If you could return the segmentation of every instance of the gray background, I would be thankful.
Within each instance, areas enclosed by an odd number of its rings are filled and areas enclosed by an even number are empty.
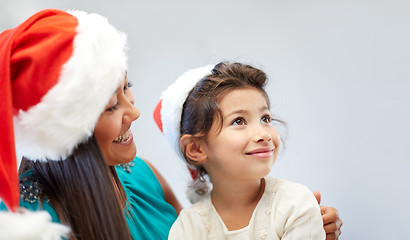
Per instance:
[[[188,69],[223,60],[236,60],[261,67],[270,76],[271,82],[268,89],[272,102],[272,112],[288,122],[288,130],[281,129],[281,133],[287,136],[285,149],[274,166],[271,175],[303,183],[313,190],[321,190],[323,204],[337,207],[344,222],[342,239],[406,239],[410,213],[410,180],[409,173],[410,113],[410,2],[402,0],[358,0],[330,1],[280,0],[170,1],[107,1],[68,0],[64,1],[40,0],[2,0],[0,4],[0,31],[13,27],[38,10],[45,8],[76,9],[99,13],[107,17],[112,24],[129,35],[129,79],[135,84],[132,90],[135,95],[136,105],[143,114],[132,127],[138,150],[138,155],[151,161],[166,178],[184,206],[189,206],[184,191],[188,176],[183,163],[178,159],[152,120],[152,112],[162,91],[181,74]]]

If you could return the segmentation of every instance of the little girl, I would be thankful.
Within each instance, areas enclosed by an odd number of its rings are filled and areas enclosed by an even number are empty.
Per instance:
[[[192,170],[191,173],[196,181],[190,186],[194,193],[192,200],[197,202],[187,209],[182,210],[178,218],[171,228],[169,239],[304,239],[326,239],[320,210],[316,200],[306,186],[268,176],[278,154],[280,142],[280,138],[272,123],[269,98],[264,88],[268,80],[264,72],[251,66],[238,63],[223,63],[213,66],[207,66],[187,72],[165,91],[162,96],[161,117],[155,119],[161,123],[163,133],[184,158]],[[212,184],[212,191],[208,192],[206,174]]]

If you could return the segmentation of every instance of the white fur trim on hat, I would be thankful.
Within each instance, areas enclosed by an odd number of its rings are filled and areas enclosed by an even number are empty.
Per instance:
[[[208,181],[202,181],[199,179],[197,179],[190,182],[189,181],[186,191],[186,195],[190,202],[193,203],[197,202],[203,198],[208,194],[211,189],[212,186],[210,185]]]
[[[108,23],[107,19],[97,14],[90,14],[79,11],[68,12],[78,19],[77,34],[74,39],[72,56],[63,66],[59,80],[55,86],[46,93],[39,103],[25,111],[21,110],[14,118],[16,146],[17,152],[21,155],[33,160],[56,160],[63,159],[69,155],[79,143],[83,142],[92,135],[95,125],[109,100],[125,77],[127,67],[126,48],[126,35],[118,31]]]
[[[51,222],[51,217],[48,212],[44,211],[38,211],[34,212],[21,208],[18,212],[14,213],[10,212],[0,212],[0,239],[15,240],[24,240],[28,239],[35,240],[51,240],[62,239],[62,237],[67,237],[70,231],[69,227],[61,224]]]
[[[182,75],[171,85],[163,92],[161,96],[162,102],[161,115],[161,119],[163,126],[163,132],[169,142],[174,150],[178,153],[181,158],[184,159],[181,152],[179,145],[180,131],[180,125],[183,105],[189,93],[196,84],[207,75],[211,74],[211,71],[214,67],[214,65],[207,65],[202,67],[190,70],[186,72]]]
[[[162,105],[160,113],[163,133],[172,147],[179,156],[180,158],[184,160],[184,158],[179,145],[180,133],[180,125],[183,105],[189,93],[199,81],[203,79],[205,76],[210,75],[214,65],[208,65],[198,68],[189,70],[182,75],[162,93],[161,97],[162,101]],[[188,185],[186,192],[186,194],[191,203],[195,203],[208,194],[211,187],[208,181],[202,181],[199,179],[193,177],[192,181]]]

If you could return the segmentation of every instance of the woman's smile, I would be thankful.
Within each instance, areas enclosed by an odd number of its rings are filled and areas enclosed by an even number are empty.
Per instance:
[[[130,129],[128,129],[124,134],[120,136],[113,140],[114,143],[123,144],[128,145],[131,141],[132,143],[133,137],[132,133]]]
[[[124,82],[110,100],[109,104],[107,104],[106,109],[101,115],[96,125],[94,132],[98,143],[108,165],[113,166],[119,164],[127,163],[133,160],[136,154],[136,148],[131,130],[131,126],[132,122],[139,118],[140,114],[139,110],[133,105],[134,103],[133,95],[128,86],[127,77]]]

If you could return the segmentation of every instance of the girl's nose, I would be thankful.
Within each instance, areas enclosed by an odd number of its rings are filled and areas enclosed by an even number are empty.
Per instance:
[[[263,133],[265,134],[260,135],[257,141],[258,142],[262,142],[266,141],[267,142],[272,140],[272,136],[268,133]]]
[[[255,133],[255,138],[256,142],[264,142],[272,141],[272,137],[270,133],[266,127],[259,125],[254,129]]]

